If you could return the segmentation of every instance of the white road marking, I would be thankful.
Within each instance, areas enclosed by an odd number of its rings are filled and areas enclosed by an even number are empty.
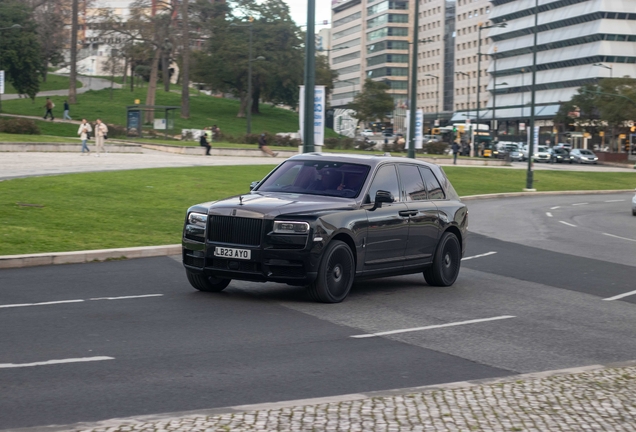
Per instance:
[[[621,202],[627,201],[623,199],[618,199],[616,200],[606,200],[605,203]]]
[[[546,212],[546,215],[549,217],[553,217],[553,216],[551,212]]]
[[[130,299],[141,298],[154,297],[163,296],[163,294],[149,294],[147,295],[128,296],[114,297],[110,297],[92,298],[88,299],[92,301],[99,300],[113,300]]]
[[[489,256],[498,253],[493,251],[492,251],[483,254],[467,257],[462,258],[461,262],[462,261],[469,260],[473,259],[478,258]]]
[[[85,300],[78,299],[76,300],[52,301],[50,302],[30,303],[22,304],[18,304],[0,305],[0,308],[4,308],[23,307],[31,306],[52,305],[56,304],[75,303],[84,302]]]
[[[506,319],[515,318],[515,316],[499,316],[497,317],[471,320],[459,322],[450,323],[438,325],[434,325],[423,327],[404,329],[383,332],[368,334],[356,335],[350,336],[353,338],[364,338],[377,337],[387,335],[419,331],[442,328],[465,325],[486,322]]]
[[[558,221],[561,223],[572,227],[576,227],[576,225],[563,221]]]
[[[84,362],[100,361],[109,360],[114,360],[114,357],[102,356],[96,357],[74,358],[53,360],[29,363],[16,364],[12,363],[0,364],[0,368],[17,368],[26,367],[41,366],[58,364],[62,364]]]
[[[550,208],[552,210],[558,209],[561,207],[559,206],[555,206]]]
[[[573,206],[587,205],[590,203],[575,203],[573,204],[571,205]]]
[[[611,301],[620,299],[626,297],[634,295],[636,295],[636,291],[633,291],[629,292],[615,296],[608,298],[602,299],[605,301]]]
[[[44,302],[34,303],[16,304],[0,305],[0,308],[9,308],[22,307],[37,306],[50,305],[72,303],[78,303],[87,301],[106,300],[115,300],[130,299],[152,297],[163,296],[163,294],[151,294],[147,295],[130,296],[114,297],[91,298],[87,300],[81,299],[68,300],[58,301]]]
[[[636,242],[636,240],[634,239],[627,238],[611,234],[607,233],[601,233],[604,235],[611,237],[620,239],[629,241]]]

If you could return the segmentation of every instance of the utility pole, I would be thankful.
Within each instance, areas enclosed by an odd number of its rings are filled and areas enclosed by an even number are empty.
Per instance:
[[[303,138],[303,153],[314,152],[314,118],[315,74],[315,0],[308,0],[307,19],[307,27],[305,45],[305,60],[304,83],[304,109]]]
[[[411,69],[410,96],[409,111],[410,109],[409,124],[409,128],[408,157],[414,159],[415,157],[415,132],[416,124],[417,102],[417,80],[418,58],[419,19],[419,5],[420,1],[416,0],[415,4],[413,32],[412,56]]]
[[[533,187],[533,180],[532,161],[534,149],[535,123],[536,84],[536,64],[538,21],[538,15],[539,11],[538,4],[538,0],[535,1],[534,15],[535,13],[534,30],[533,55],[532,77],[531,100],[530,125],[530,136],[528,146],[528,162],[526,184],[525,191],[536,191]]]
[[[77,70],[77,34],[78,30],[79,0],[72,0],[72,14],[71,33],[70,56],[69,92],[69,104],[75,104],[77,91],[76,92]]]

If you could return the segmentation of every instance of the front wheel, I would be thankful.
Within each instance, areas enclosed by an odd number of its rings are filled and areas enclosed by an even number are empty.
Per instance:
[[[439,243],[431,266],[424,270],[424,277],[427,283],[432,286],[451,286],[456,280],[459,274],[461,259],[461,247],[458,239],[453,233],[447,232],[443,234]]]
[[[228,286],[232,279],[222,279],[200,273],[194,273],[188,270],[186,270],[188,280],[192,286],[196,289],[200,291],[209,292],[220,292]]]
[[[355,275],[355,262],[351,250],[347,244],[338,240],[334,240],[328,244],[323,254],[318,270],[318,274],[316,279],[308,288],[309,293],[314,300],[325,303],[338,303],[344,300],[350,291]]]

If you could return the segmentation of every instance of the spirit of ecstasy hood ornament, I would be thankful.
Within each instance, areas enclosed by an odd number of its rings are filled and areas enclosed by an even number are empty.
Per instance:
[[[240,205],[243,205],[243,196],[239,196]]]

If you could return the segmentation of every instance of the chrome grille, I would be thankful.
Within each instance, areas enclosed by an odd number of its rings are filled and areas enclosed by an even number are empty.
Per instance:
[[[263,219],[244,218],[238,217],[212,215],[208,217],[208,238],[210,241],[240,245],[256,246],[260,245]]]

